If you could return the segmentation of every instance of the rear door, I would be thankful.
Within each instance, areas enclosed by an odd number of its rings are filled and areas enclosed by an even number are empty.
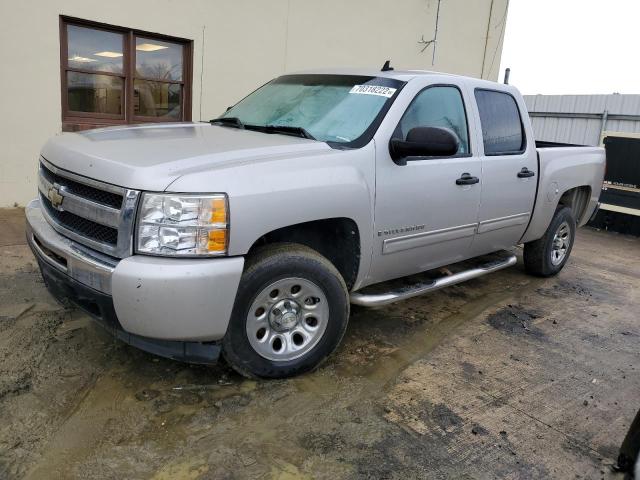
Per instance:
[[[376,139],[376,186],[374,250],[370,282],[372,283],[423,271],[468,257],[476,226],[481,187],[480,180],[481,160],[472,155],[469,124],[467,115],[469,99],[457,84],[435,85],[427,86],[418,91],[402,114],[400,122],[389,126],[389,134]],[[415,127],[446,127],[455,133],[461,142],[456,155],[448,157],[411,157],[405,162],[394,162],[389,153],[389,138],[406,138],[408,131]],[[476,183],[464,185],[455,182],[465,174],[476,179]]]
[[[476,88],[473,93],[476,100],[478,120],[481,126],[480,141],[483,149],[482,162],[482,188],[477,231],[471,250],[473,255],[479,255],[511,247],[517,243],[524,233],[531,215],[536,193],[538,169],[537,155],[534,142],[528,142],[522,114],[526,112],[524,105],[520,105],[510,92]]]

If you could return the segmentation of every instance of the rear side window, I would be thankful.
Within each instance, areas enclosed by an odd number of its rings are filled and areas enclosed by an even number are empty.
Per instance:
[[[504,155],[521,153],[525,146],[525,138],[519,111],[514,98],[506,93],[488,90],[476,90],[475,95],[480,115],[485,155]]]

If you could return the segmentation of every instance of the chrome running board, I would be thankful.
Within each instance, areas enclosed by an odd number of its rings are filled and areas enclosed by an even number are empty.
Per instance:
[[[501,252],[502,258],[494,259],[484,263],[476,267],[453,274],[432,280],[428,282],[423,282],[382,293],[372,294],[368,294],[357,291],[350,294],[350,302],[353,304],[368,307],[375,307],[385,305],[417,296],[482,276],[514,265],[517,261],[517,257],[509,252]]]

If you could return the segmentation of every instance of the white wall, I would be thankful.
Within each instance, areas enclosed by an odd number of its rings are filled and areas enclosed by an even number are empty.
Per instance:
[[[396,68],[431,69],[497,80],[508,0],[441,0],[438,40],[435,64],[431,65],[432,47],[422,52],[417,40],[433,38],[438,0],[158,0],[0,0],[0,17],[3,21],[0,39],[0,206],[23,205],[35,196],[38,151],[47,138],[61,131],[59,14],[194,40],[193,120],[207,120],[220,114],[225,108],[274,76],[301,69],[336,66],[378,67],[388,58]]]

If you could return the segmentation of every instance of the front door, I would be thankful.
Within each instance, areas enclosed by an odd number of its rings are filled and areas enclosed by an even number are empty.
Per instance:
[[[460,144],[457,154],[451,157],[412,157],[403,165],[394,162],[389,153],[388,144],[376,144],[376,186],[374,247],[372,267],[368,283],[374,283],[427,270],[468,258],[476,227],[481,187],[481,160],[471,155],[468,125],[463,94],[456,85],[432,85],[420,91],[409,105],[391,138],[406,138],[408,131],[415,127],[435,126],[448,128],[458,136]],[[478,179],[478,183],[459,184],[455,181],[465,176]]]

